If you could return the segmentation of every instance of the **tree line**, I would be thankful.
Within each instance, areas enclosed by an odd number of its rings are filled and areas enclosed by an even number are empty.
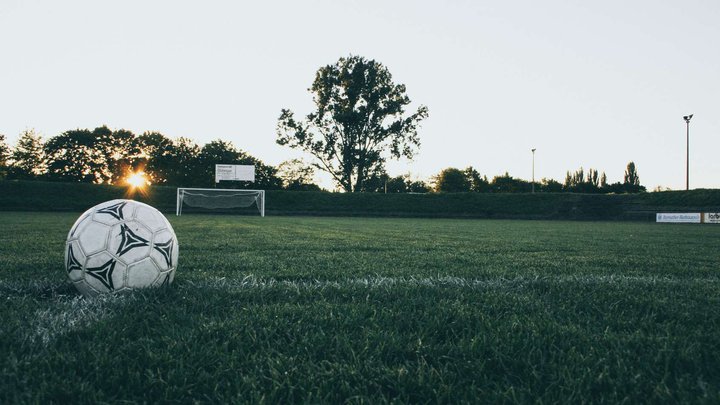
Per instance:
[[[567,172],[564,184],[552,179],[544,178],[535,183],[510,176],[507,172],[503,175],[495,176],[489,181],[487,176],[481,176],[477,170],[471,167],[465,169],[449,168],[443,170],[433,178],[435,192],[468,192],[509,193],[518,192],[522,193],[533,192],[544,192],[609,193],[634,193],[647,191],[645,187],[641,185],[635,164],[631,161],[627,164],[624,177],[622,182],[608,183],[605,173],[599,174],[597,170],[591,168],[586,172],[582,167],[574,172]]]
[[[40,180],[121,185],[129,174],[142,170],[152,184],[189,187],[214,187],[214,164],[237,164],[254,165],[256,169],[256,183],[240,182],[223,183],[223,187],[320,191],[320,187],[314,183],[315,168],[298,159],[283,162],[277,167],[267,164],[234,146],[231,142],[217,139],[200,146],[187,137],[171,139],[158,132],[145,132],[139,136],[126,129],[113,130],[104,125],[93,130],[85,129],[69,130],[45,140],[32,129],[22,131],[14,148],[8,145],[4,135],[0,134],[0,179]],[[413,178],[409,175],[390,176],[383,168],[364,179],[361,189],[355,191],[384,193],[465,192],[500,193],[555,192],[602,193],[635,193],[647,190],[641,185],[634,162],[628,162],[622,182],[608,183],[606,175],[594,169],[567,172],[564,183],[545,178],[536,183],[513,177],[507,173],[488,179],[471,166],[464,169],[445,168],[428,182]]]
[[[4,136],[0,134],[0,178],[14,179],[96,183],[121,185],[131,173],[143,171],[150,183],[162,185],[192,187],[214,187],[215,164],[238,164],[255,166],[255,183],[239,182],[223,183],[223,187],[246,188],[309,190],[319,190],[318,186],[312,183],[314,171],[297,160],[285,162],[277,167],[269,165],[237,148],[230,142],[218,139],[201,146],[186,137],[171,139],[158,132],[145,132],[139,136],[125,129],[113,130],[104,125],[92,130],[86,129],[69,130],[45,140],[32,129],[22,131],[14,148],[9,147]]]

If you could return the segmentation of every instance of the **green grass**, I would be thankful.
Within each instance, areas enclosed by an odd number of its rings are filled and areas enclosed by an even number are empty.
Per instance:
[[[180,243],[180,267],[172,288],[86,300],[76,295],[63,270],[63,243],[77,214],[1,212],[0,223],[0,403],[96,402],[331,402],[556,402],[567,403],[590,402],[719,402],[720,393],[720,227],[712,225],[665,225],[649,223],[275,217],[185,216],[171,219]]]

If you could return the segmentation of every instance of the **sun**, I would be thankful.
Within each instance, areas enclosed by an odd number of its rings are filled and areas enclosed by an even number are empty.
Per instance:
[[[127,176],[126,180],[127,184],[134,188],[143,188],[151,183],[149,181],[146,176],[146,175],[142,170],[137,172],[132,172]]]

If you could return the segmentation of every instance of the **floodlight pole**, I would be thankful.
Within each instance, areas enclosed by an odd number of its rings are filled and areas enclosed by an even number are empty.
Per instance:
[[[536,148],[532,148],[534,149],[531,149],[532,153],[532,193],[536,192],[535,191],[535,154]]]
[[[684,116],[683,119],[685,120],[686,124],[686,191],[690,190],[689,189],[689,125],[690,121],[693,116],[693,114],[689,114],[691,115]]]

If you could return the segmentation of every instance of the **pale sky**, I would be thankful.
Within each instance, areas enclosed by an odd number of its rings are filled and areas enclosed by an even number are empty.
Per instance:
[[[690,124],[690,188],[720,188],[720,0],[672,1],[411,1],[343,0],[283,1],[38,1],[0,0],[0,130],[13,145],[22,129],[33,128],[47,138],[73,128],[93,128],[105,124],[114,129],[125,128],[138,134],[151,129],[172,138],[188,136],[201,145],[216,138],[224,139],[271,165],[296,157],[312,158],[275,143],[275,128],[281,108],[289,108],[301,117],[312,111],[312,96],[308,91],[317,69],[352,54],[380,61],[390,70],[396,83],[404,83],[414,106],[427,105],[431,114],[419,130],[422,147],[414,160],[388,163],[390,175],[409,173],[425,180],[445,167],[474,167],[489,178],[507,172],[514,177],[530,180],[532,173],[532,148],[536,148],[535,177],[563,181],[567,170],[594,168],[606,172],[609,182],[621,181],[627,162],[635,161],[642,184],[651,190],[658,186],[685,189],[685,114],[696,114]]]

